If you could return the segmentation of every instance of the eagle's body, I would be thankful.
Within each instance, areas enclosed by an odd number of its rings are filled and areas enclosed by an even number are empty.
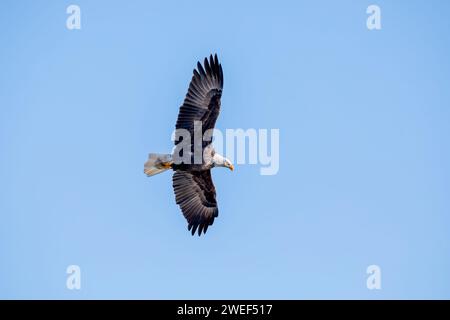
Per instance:
[[[188,156],[183,158],[184,149],[181,153],[167,154],[150,154],[149,158],[144,167],[144,171],[149,177],[169,169],[173,169],[173,185],[176,201],[180,206],[183,213],[188,222],[188,228],[193,235],[198,229],[198,234],[205,233],[209,226],[213,224],[214,220],[218,215],[218,211],[215,188],[211,176],[211,168],[218,166],[227,167],[233,170],[233,166],[229,160],[215,152],[212,143],[212,135],[207,133],[214,128],[220,109],[223,84],[223,73],[222,68],[218,61],[217,55],[204,60],[204,68],[199,62],[190,83],[184,102],[180,109],[176,125],[176,137],[178,131],[188,132],[191,138],[198,134],[196,125],[200,123],[202,139],[198,142],[190,140]],[[199,149],[202,153],[201,161],[194,161],[194,151]],[[181,139],[175,140],[175,146],[184,141]],[[185,161],[186,157],[190,161]]]

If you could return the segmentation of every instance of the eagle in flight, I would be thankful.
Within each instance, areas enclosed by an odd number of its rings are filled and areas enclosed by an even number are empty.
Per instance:
[[[214,220],[218,215],[218,209],[215,189],[211,175],[211,168],[216,167],[226,167],[234,171],[234,165],[225,157],[215,152],[212,143],[212,136],[211,131],[214,127],[220,111],[223,82],[223,71],[216,55],[204,59],[204,66],[197,62],[197,69],[193,69],[193,75],[183,103],[180,108],[176,124],[175,137],[175,148],[173,154],[149,154],[148,160],[144,165],[144,173],[149,177],[170,169],[174,171],[172,179],[176,202],[180,207],[188,223],[188,230],[194,235],[197,230],[199,236],[207,231],[208,227],[213,224]],[[196,150],[201,152],[199,161],[196,155]],[[201,134],[200,140],[194,138],[197,134]],[[177,136],[180,131],[182,138],[177,140]],[[186,140],[186,134],[190,138]],[[182,146],[181,150],[177,149]]]

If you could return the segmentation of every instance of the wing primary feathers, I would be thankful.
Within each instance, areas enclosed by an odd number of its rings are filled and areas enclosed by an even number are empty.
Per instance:
[[[212,74],[211,70],[211,67],[210,66],[207,58],[204,59],[204,64],[206,72],[206,73],[210,78]]]
[[[197,62],[197,67],[201,76],[206,78],[206,74],[204,70],[202,64],[201,66],[200,62]]]
[[[223,72],[221,64],[219,62],[216,52],[213,57],[212,54],[204,58],[204,65],[197,61],[197,68],[193,70],[193,75],[184,101],[180,109],[176,125],[176,129],[186,129],[193,135],[194,122],[198,121],[202,122],[203,135],[208,129],[213,129],[220,112],[220,102],[223,86]],[[213,141],[205,141],[204,147]],[[176,145],[181,141],[175,141]]]
[[[197,232],[198,236],[205,233],[209,226],[213,224],[215,218],[218,217],[218,212],[215,189],[211,176],[210,170],[202,171],[188,171],[176,170],[173,176],[173,185],[176,201],[176,202],[180,207],[188,223],[188,229],[193,236]]]

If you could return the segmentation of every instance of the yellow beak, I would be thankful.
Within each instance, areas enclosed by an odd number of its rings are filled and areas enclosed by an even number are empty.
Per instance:
[[[232,163],[229,167],[230,170],[233,171],[234,171],[234,166]]]

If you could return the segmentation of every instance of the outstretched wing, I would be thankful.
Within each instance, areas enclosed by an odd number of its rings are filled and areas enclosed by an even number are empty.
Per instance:
[[[198,228],[198,236],[207,231],[208,227],[213,224],[214,220],[218,215],[218,209],[216,199],[216,193],[214,185],[212,181],[210,169],[205,171],[194,171],[190,172],[184,171],[175,171],[173,178],[173,186],[176,199],[176,203],[180,206],[184,216],[188,222],[188,228],[193,236]]]
[[[193,76],[183,104],[180,109],[176,125],[176,129],[185,129],[189,131],[193,141],[194,133],[194,121],[202,121],[202,136],[206,130],[214,128],[218,116],[220,111],[220,101],[222,93],[223,83],[223,73],[221,64],[218,61],[217,55],[213,56],[211,55],[209,61],[206,57],[204,60],[204,68],[198,61],[197,66],[197,70],[193,70]],[[211,143],[212,137],[202,145],[204,146]]]

